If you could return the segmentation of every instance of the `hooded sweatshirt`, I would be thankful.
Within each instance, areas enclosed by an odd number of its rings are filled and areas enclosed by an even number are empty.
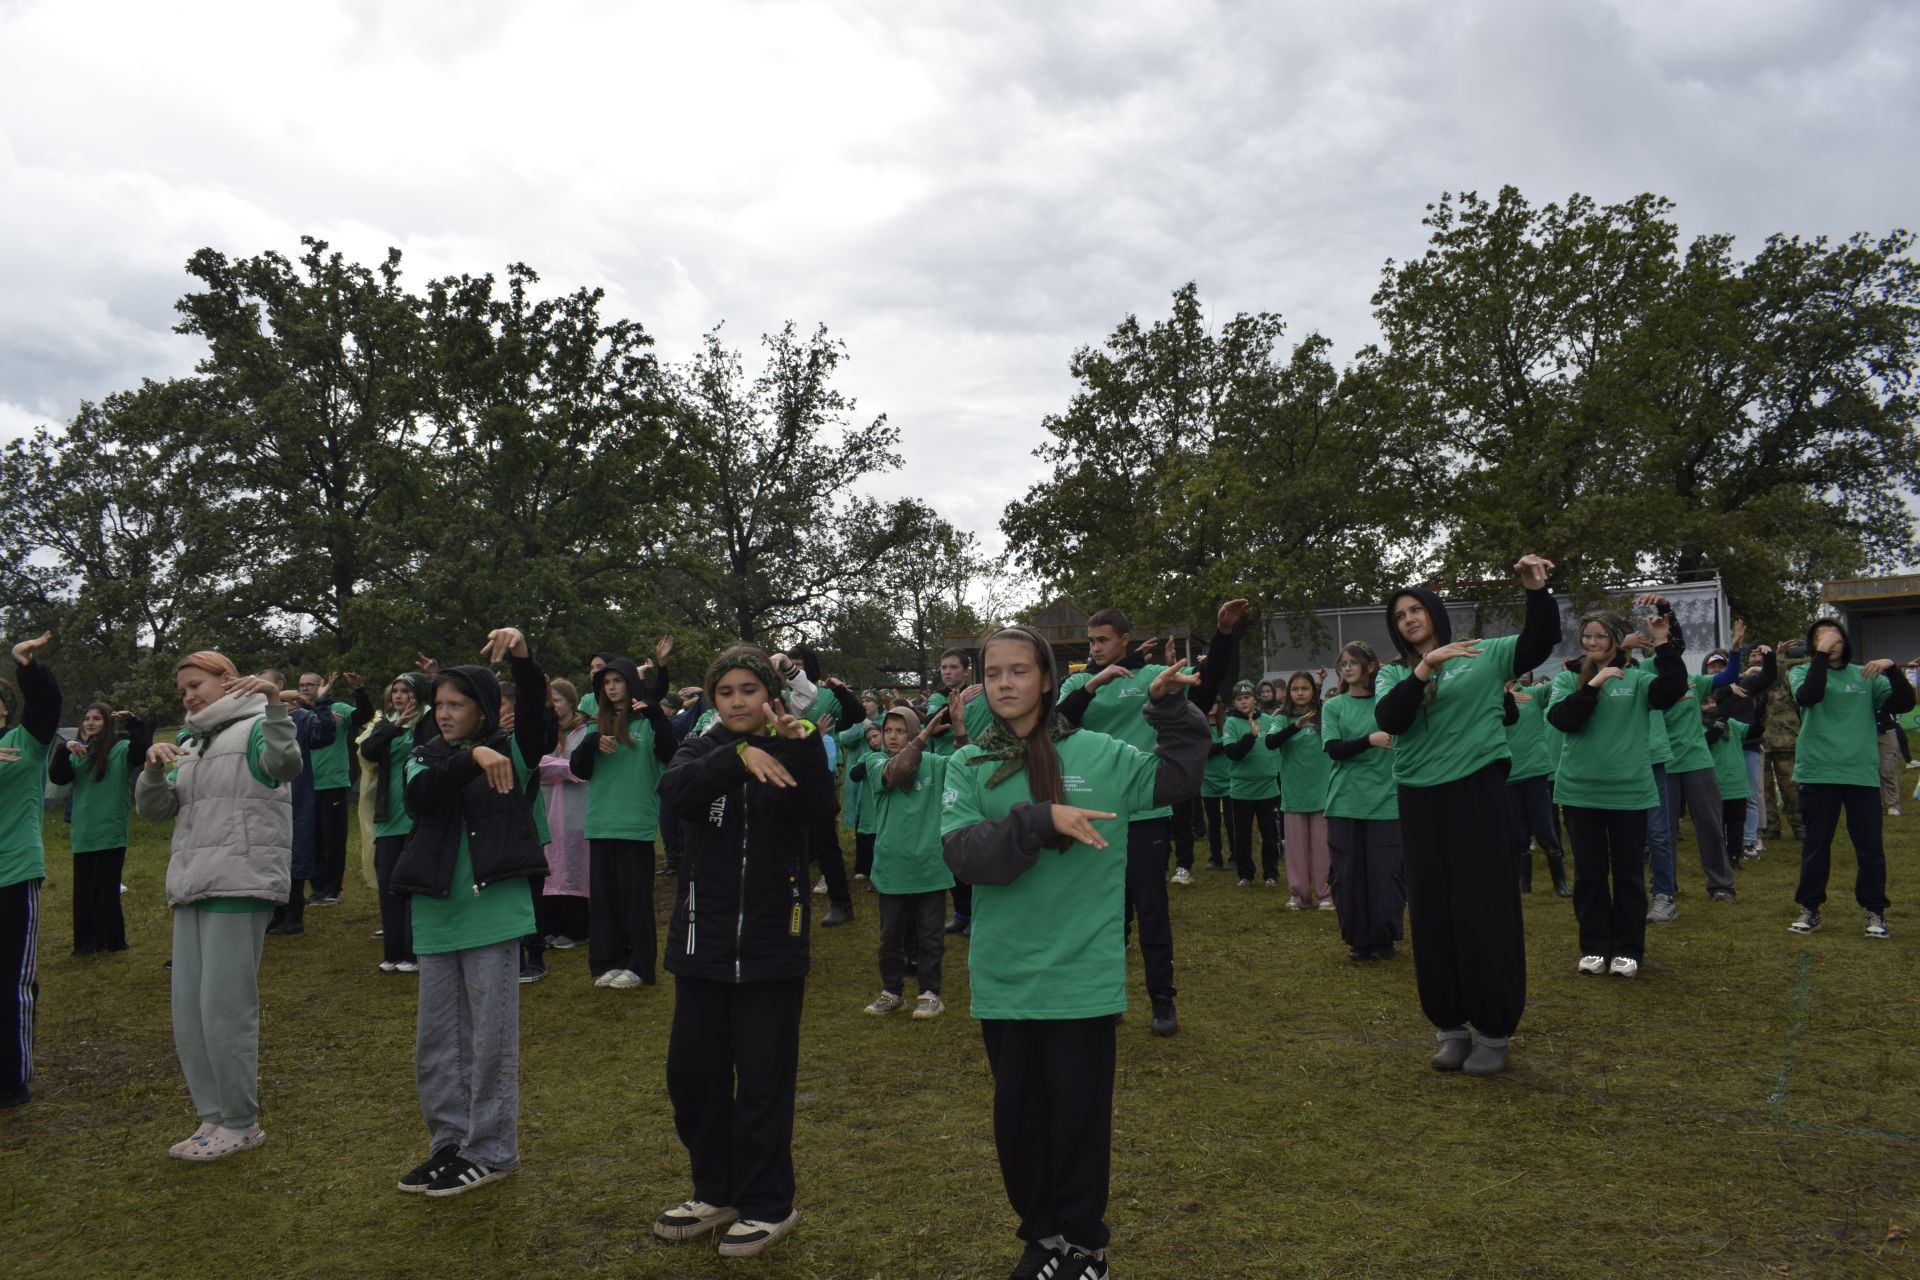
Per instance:
[[[569,758],[573,775],[589,783],[584,833],[588,839],[652,842],[658,834],[659,780],[677,748],[672,728],[657,700],[647,700],[645,715],[628,717],[626,742],[610,753],[599,750],[602,736],[593,724]],[[596,701],[603,697],[607,676],[618,675],[626,681],[629,698],[645,698],[637,667],[630,658],[615,656],[593,677]]]
[[[1915,689],[1899,669],[1867,679],[1861,665],[1854,663],[1849,634],[1839,623],[1823,619],[1808,630],[1809,659],[1804,665],[1788,668],[1788,686],[1801,717],[1792,779],[1798,784],[1826,784],[1879,787],[1877,715],[1883,708],[1898,716],[1915,706]],[[1813,648],[1817,632],[1828,627],[1838,631],[1842,639],[1839,667]]]
[[[373,768],[374,780],[372,784],[374,829],[376,837],[404,836],[412,831],[413,821],[404,801],[405,764],[414,747],[427,739],[433,731],[431,708],[433,678],[422,671],[410,671],[399,674],[392,683],[404,683],[414,696],[415,712],[413,719],[403,720],[383,714],[358,745],[363,760]]]
[[[1452,642],[1451,623],[1443,601],[1424,586],[1395,591],[1386,603],[1387,628],[1401,659],[1381,669],[1376,679],[1376,721],[1379,728],[1395,736],[1392,754],[1396,782],[1403,786],[1437,786],[1463,778],[1495,762],[1511,758],[1505,728],[1505,682],[1545,661],[1561,638],[1559,610],[1546,588],[1527,591],[1524,627],[1518,635],[1479,640],[1479,655],[1451,659],[1424,683],[1414,675],[1421,657],[1404,639],[1392,618],[1397,601],[1410,596],[1426,607],[1438,646]]]

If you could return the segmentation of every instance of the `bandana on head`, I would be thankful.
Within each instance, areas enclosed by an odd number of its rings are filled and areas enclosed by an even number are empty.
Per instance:
[[[721,677],[730,670],[746,670],[760,680],[767,690],[769,703],[777,698],[784,701],[787,695],[786,682],[776,674],[766,653],[755,645],[739,644],[727,649],[717,657],[707,671],[704,688],[709,707],[717,707],[716,688]]]
[[[1625,636],[1625,626],[1621,620],[1611,614],[1592,614],[1581,619],[1578,625],[1581,632],[1590,624],[1598,624],[1608,631],[1616,648],[1621,644]]]
[[[996,766],[986,785],[990,790],[1022,770],[1026,763],[1026,743],[996,712],[988,728],[972,742],[980,751],[971,761],[974,766],[991,762]],[[1057,664],[1051,647],[1038,632],[1025,627],[1003,629],[988,640],[987,645],[1003,637],[1035,642],[1049,687],[1041,699],[1041,720],[1050,741],[1056,743],[1075,732],[1076,728],[1059,713],[1056,707],[1058,688]]]
[[[1242,680],[1235,684],[1232,689],[1231,698],[1235,700],[1242,696],[1256,696],[1256,687],[1252,681]]]

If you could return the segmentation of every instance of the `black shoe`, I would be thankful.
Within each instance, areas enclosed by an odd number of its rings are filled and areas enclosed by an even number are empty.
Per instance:
[[[1154,997],[1151,1002],[1153,1011],[1150,1027],[1151,1033],[1156,1036],[1165,1037],[1174,1035],[1180,1030],[1172,997]]]
[[[30,1091],[24,1084],[16,1089],[0,1092],[0,1109],[6,1109],[27,1104],[32,1100]]]
[[[546,966],[542,963],[529,961],[521,966],[519,972],[519,982],[524,985],[537,982],[544,978],[547,974]]]
[[[1110,1273],[1105,1261],[1104,1250],[1094,1253],[1069,1244],[1053,1255],[1058,1264],[1053,1270],[1040,1272],[1049,1280],[1109,1280]]]
[[[459,1145],[450,1143],[433,1151],[427,1159],[403,1176],[396,1185],[400,1191],[411,1193],[423,1193],[428,1187],[457,1156]]]
[[[1205,865],[1205,869],[1211,871],[1226,871],[1228,868],[1224,861],[1217,859],[1209,859]]]
[[[423,1189],[428,1197],[443,1197],[461,1194],[489,1182],[508,1176],[514,1168],[495,1168],[463,1158],[455,1154],[447,1165],[440,1169]]]
[[[1029,1242],[1026,1246],[1021,1257],[1009,1275],[1008,1280],[1039,1280],[1048,1264],[1056,1258],[1054,1251],[1038,1243]]]
[[[971,922],[971,916],[954,913],[945,924],[944,929],[945,934],[957,934],[965,932]]]
[[[269,927],[266,933],[284,936],[304,934],[304,924],[298,921],[284,920],[277,924]]]
[[[850,904],[834,903],[820,922],[822,927],[834,927],[852,921],[854,917]]]
[[[656,872],[656,877],[670,877],[679,875],[679,868],[677,864],[667,863],[661,866]]]

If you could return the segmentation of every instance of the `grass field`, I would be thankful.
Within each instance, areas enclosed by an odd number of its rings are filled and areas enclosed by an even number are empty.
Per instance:
[[[1485,1082],[1433,1073],[1408,958],[1360,969],[1346,963],[1331,913],[1285,912],[1283,890],[1239,890],[1221,873],[1173,894],[1183,1033],[1167,1041],[1148,1036],[1137,956],[1130,953],[1133,1012],[1121,1030],[1111,1222],[1116,1277],[1416,1276],[1863,1276],[1920,1274],[1920,1063],[1920,919],[1895,907],[1892,942],[1866,941],[1850,899],[1851,857],[1842,852],[1826,929],[1806,939],[1787,933],[1797,850],[1781,844],[1742,870],[1737,904],[1709,904],[1696,871],[1683,875],[1680,920],[1653,932],[1639,981],[1577,977],[1571,906],[1539,884],[1527,903],[1531,1001],[1508,1075]],[[412,1077],[414,978],[378,973],[372,897],[352,866],[344,905],[310,912],[304,937],[269,939],[263,970],[262,1123],[271,1138],[262,1151],[199,1167],[163,1155],[195,1122],[170,1046],[163,830],[139,822],[126,876],[131,952],[72,958],[64,821],[49,819],[35,1102],[0,1116],[0,1274],[46,1276],[237,1274],[287,1276],[768,1276],[854,1280],[1002,1276],[1018,1252],[990,1144],[990,1077],[967,1009],[964,942],[949,953],[948,1016],[929,1024],[861,1015],[877,987],[871,898],[850,927],[817,932],[803,1035],[796,1154],[802,1227],[764,1259],[726,1263],[704,1245],[665,1246],[648,1235],[652,1217],[689,1190],[662,1083],[672,986],[617,992],[590,986],[584,949],[549,955],[552,977],[522,991],[522,1170],[502,1184],[446,1201],[403,1196],[392,1185],[425,1151]],[[1920,817],[1888,820],[1892,896],[1912,900]]]

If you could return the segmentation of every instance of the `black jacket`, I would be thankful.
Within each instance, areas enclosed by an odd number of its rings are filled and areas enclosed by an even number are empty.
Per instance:
[[[806,831],[833,816],[837,802],[836,789],[818,733],[798,739],[757,736],[749,741],[778,760],[797,781],[794,788],[777,788],[751,778],[737,752],[741,738],[719,724],[680,745],[659,786],[661,799],[681,819],[683,836],[679,888],[667,932],[664,965],[675,976],[726,982],[779,980],[805,976],[810,966],[808,935],[811,893]]]
[[[416,824],[393,868],[392,891],[445,898],[450,891],[462,833],[466,835],[476,891],[505,878],[546,876],[549,868],[534,824],[528,787],[498,793],[488,784],[469,747],[455,748],[436,733],[412,753],[426,768],[407,783],[404,796]],[[556,729],[548,703],[545,675],[531,659],[511,660],[516,687],[515,730],[510,734],[499,727],[500,685],[491,670],[477,666],[454,667],[439,677],[458,681],[481,708],[484,722],[478,743],[510,756],[515,746],[529,771],[554,744]]]

